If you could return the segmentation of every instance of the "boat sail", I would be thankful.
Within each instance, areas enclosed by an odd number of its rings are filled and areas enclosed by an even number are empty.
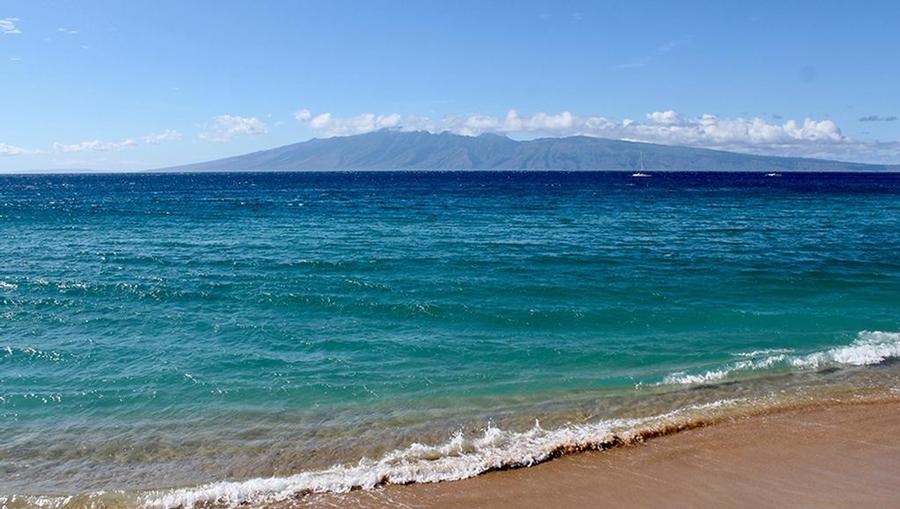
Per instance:
[[[645,173],[644,169],[645,171],[643,160],[643,154],[644,153],[640,152],[640,171],[636,172],[631,175],[633,177],[650,177],[650,175],[646,173]]]

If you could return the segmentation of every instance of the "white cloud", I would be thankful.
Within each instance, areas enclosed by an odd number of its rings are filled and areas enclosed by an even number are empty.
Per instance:
[[[59,28],[58,27],[57,32],[69,35],[74,35],[79,33],[79,29],[65,28]]]
[[[84,141],[74,144],[65,144],[57,142],[52,145],[54,150],[67,153],[91,151],[100,152],[104,152],[113,151],[136,147],[137,143],[131,138],[116,142],[111,141],[93,140]]]
[[[143,139],[146,144],[155,145],[160,144],[164,142],[171,141],[175,141],[181,139],[183,135],[175,130],[167,129],[161,132],[145,136]]]
[[[198,136],[202,139],[212,141],[226,141],[238,135],[261,135],[269,132],[266,124],[255,117],[244,117],[225,114],[227,115],[220,115],[214,118],[212,124],[204,126],[204,131]]]
[[[359,134],[385,128],[398,128],[403,117],[396,113],[385,115],[378,115],[367,113],[351,117],[338,118],[329,113],[314,115],[307,109],[296,111],[294,116],[297,121],[308,126],[313,130],[320,131],[332,136]]]
[[[20,21],[20,18],[10,17],[0,19],[0,34],[5,34],[9,35],[18,34],[22,34],[21,30],[17,27],[16,22]]]
[[[654,123],[661,124],[675,124],[680,123],[681,119],[678,113],[672,110],[665,111],[657,111],[646,114],[647,119]]]
[[[11,156],[28,155],[32,155],[40,152],[36,150],[31,150],[7,144],[3,143],[0,143],[0,156]]]
[[[752,153],[895,162],[900,156],[900,142],[867,142],[846,137],[834,121],[807,119],[773,123],[758,117],[723,118],[710,114],[689,118],[673,110],[649,112],[644,123],[630,119],[619,120],[602,116],[582,116],[566,111],[553,114],[541,112],[523,116],[513,109],[501,117],[488,115],[448,116],[439,119],[394,113],[383,115],[369,113],[348,117],[339,117],[327,112],[315,114],[306,109],[295,112],[295,118],[306,127],[326,136],[339,136],[364,133],[384,128],[438,132],[446,131],[472,136],[490,132],[524,137],[577,135],[709,148]]]

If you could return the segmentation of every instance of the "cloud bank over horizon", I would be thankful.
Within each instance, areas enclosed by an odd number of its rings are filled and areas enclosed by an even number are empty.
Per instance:
[[[308,136],[328,137],[357,135],[384,129],[409,131],[448,132],[468,136],[493,133],[519,139],[546,137],[584,136],[671,145],[715,149],[749,154],[806,157],[861,162],[896,164],[900,161],[900,141],[881,141],[861,140],[846,135],[832,119],[784,119],[773,114],[770,121],[759,116],[726,118],[711,114],[688,116],[671,109],[649,112],[639,119],[627,118],[619,119],[598,115],[579,115],[567,110],[556,113],[521,114],[517,109],[510,109],[502,116],[478,114],[445,116],[437,118],[411,114],[392,113],[384,114],[366,113],[350,116],[300,109],[293,114],[296,124]],[[0,143],[0,157],[14,157],[58,154],[115,152],[141,147],[156,150],[159,145],[182,141],[227,145],[241,138],[267,139],[267,135],[278,131],[284,139],[290,126],[279,120],[268,123],[255,116],[221,114],[195,126],[194,132],[185,134],[173,129],[115,140],[91,139],[73,143],[54,142],[44,149],[24,148],[14,144]],[[892,117],[863,117],[859,121],[892,121]],[[305,139],[300,132],[293,141]]]
[[[413,131],[448,132],[470,136],[493,133],[522,138],[541,137],[587,136],[672,145],[680,145],[748,153],[837,159],[897,162],[900,157],[900,142],[878,142],[859,140],[846,136],[835,122],[829,119],[819,120],[810,118],[772,122],[759,117],[722,118],[709,113],[689,118],[673,110],[649,112],[642,120],[627,118],[619,120],[597,115],[581,116],[568,111],[522,115],[515,109],[510,109],[503,117],[489,115],[447,116],[437,119],[416,115],[363,113],[355,116],[340,117],[328,112],[316,113],[302,108],[293,115],[297,121],[317,134],[328,137],[361,134],[385,128]]]

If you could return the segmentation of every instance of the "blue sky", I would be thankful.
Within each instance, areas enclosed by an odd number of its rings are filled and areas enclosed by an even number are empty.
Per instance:
[[[773,154],[816,156],[858,161],[900,163],[900,29],[900,3],[868,1],[864,7],[847,2],[464,2],[368,2],[75,1],[4,0],[0,5],[0,172],[76,168],[107,170],[145,169],[217,158],[318,137],[359,133],[383,127],[467,133],[498,132],[517,138],[579,134]]]

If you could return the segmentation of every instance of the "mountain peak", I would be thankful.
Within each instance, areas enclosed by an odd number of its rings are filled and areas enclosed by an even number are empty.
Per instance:
[[[642,157],[647,171],[672,170],[703,171],[898,171],[900,167],[785,157],[744,154],[697,148],[578,136],[520,141],[494,133],[466,136],[446,131],[437,134],[426,131],[406,131],[399,128],[385,128],[364,134],[311,140],[225,159],[164,169],[159,171],[201,172],[206,171],[301,171],[305,170],[422,169],[444,170],[485,169],[584,170],[634,170]]]
[[[486,132],[481,134],[480,134],[476,137],[480,138],[487,139],[500,139],[507,140],[511,139],[507,136],[498,134],[496,133]]]

